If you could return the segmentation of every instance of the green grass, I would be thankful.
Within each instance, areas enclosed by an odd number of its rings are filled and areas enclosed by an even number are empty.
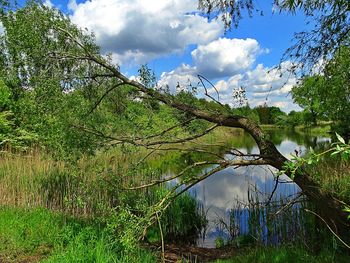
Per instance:
[[[241,251],[238,255],[230,259],[226,260],[218,260],[214,262],[217,263],[278,263],[305,263],[303,262],[312,263],[340,263],[344,262],[345,263],[350,262],[350,257],[345,255],[340,255],[334,254],[328,251],[323,251],[317,255],[312,254],[306,250],[300,247],[294,246],[284,246],[280,247],[256,248]]]
[[[299,125],[295,127],[295,130],[298,131],[302,132],[306,132],[311,135],[321,136],[319,135],[325,136],[329,136],[329,132],[331,131],[331,126],[332,122],[322,121],[320,123],[319,121],[317,126],[313,126]]]
[[[155,262],[154,256],[149,252],[144,251],[137,247],[132,251],[124,249],[118,241],[118,236],[113,235],[111,231],[108,230],[100,224],[72,219],[67,218],[61,214],[54,213],[44,209],[27,209],[0,207],[0,262],[26,262],[34,259],[37,261],[50,263],[59,262],[99,262],[103,263],[114,262]]]
[[[350,203],[350,161],[341,160],[338,156],[331,157],[327,156],[318,163],[308,167],[308,170],[311,175],[321,186],[323,190],[329,193],[346,202]]]
[[[259,125],[262,129],[266,131],[278,129],[284,129],[289,130],[293,129],[297,132],[302,133],[307,133],[308,135],[323,136],[329,136],[329,132],[331,131],[331,126],[332,122],[321,121],[320,123],[319,121],[317,126],[303,125],[298,125],[294,127],[278,125],[279,124],[263,124]]]

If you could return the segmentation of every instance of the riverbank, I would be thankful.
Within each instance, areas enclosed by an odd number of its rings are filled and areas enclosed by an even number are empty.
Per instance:
[[[107,263],[111,262],[150,263],[161,261],[161,250],[160,246],[143,245],[131,251],[127,251],[116,241],[116,237],[104,222],[74,219],[60,213],[56,213],[43,209],[27,209],[0,207],[0,263],[30,263],[43,262],[47,263],[72,262],[88,262]],[[242,263],[258,262],[263,263],[278,262],[285,263],[308,262],[312,263],[325,262],[347,263],[350,259],[349,255],[332,253],[330,249],[314,254],[299,244],[287,244],[277,247],[250,247],[236,248],[232,247],[214,248],[201,248],[185,245],[165,245],[165,256],[166,262],[178,262],[183,259],[189,262]]]
[[[74,164],[55,161],[38,153],[23,155],[14,154],[2,155],[0,162],[0,202],[3,207],[0,214],[0,262],[84,262],[155,262],[160,258],[161,252],[160,246],[145,247],[145,242],[139,243],[135,234],[139,234],[138,222],[142,222],[151,204],[165,193],[162,189],[135,191],[128,193],[119,189],[121,184],[128,183],[127,178],[131,178],[134,185],[142,180],[159,178],[165,170],[170,173],[178,173],[191,162],[210,158],[191,152],[166,152],[150,156],[140,170],[132,169],[133,173],[123,174],[134,163],[145,156],[150,152],[129,147],[125,149],[118,148],[90,157],[85,157]],[[166,240],[166,255],[174,260],[179,258],[213,260],[223,257],[234,257],[223,262],[244,262],[241,255],[250,255],[251,262],[270,262],[271,258],[282,258],[286,263],[288,258],[305,259],[311,262],[319,262],[320,257],[310,250],[310,246],[301,243],[285,244],[278,248],[263,247],[262,243],[255,242],[253,247],[239,248],[225,246],[219,249],[207,249],[181,245],[170,245],[172,241]],[[240,130],[223,128],[200,139],[201,146],[213,153],[223,154],[227,148],[234,146],[250,152],[255,152],[253,141]],[[168,215],[162,214],[161,220],[165,236],[174,230],[181,234],[180,240],[192,231],[190,224],[194,225],[192,212],[204,210],[189,197],[185,203],[179,202]],[[315,141],[305,136],[299,136],[293,131],[271,132],[271,137],[278,148],[286,140],[290,146],[295,147],[291,142],[311,147]],[[216,199],[206,195],[206,199],[221,201],[219,193],[224,193],[226,188],[233,189],[238,185],[242,191],[241,183],[236,182],[231,186],[222,173],[218,178],[224,179],[222,184],[218,179],[217,185],[211,181],[206,189],[214,189]],[[147,241],[153,240],[159,244],[160,238],[158,224],[154,224],[153,235],[146,236]],[[344,181],[337,185],[337,175],[332,185],[342,187],[332,189],[344,193],[343,198],[349,197]],[[329,176],[339,165],[335,162],[330,171],[321,166],[320,171],[325,171],[324,176],[330,181]],[[339,246],[324,250],[330,255],[339,254]],[[174,215],[179,215],[182,219],[173,224]],[[328,241],[338,246],[331,236]],[[189,147],[199,147],[194,141]],[[288,250],[296,250],[298,254],[291,254]],[[199,170],[193,170],[190,175],[195,175]],[[345,173],[349,166],[342,166]],[[235,195],[230,192],[230,198]],[[38,208],[34,207],[45,207],[50,209]],[[346,180],[345,174],[342,178]]]
[[[278,129],[293,130],[300,133],[306,133],[310,135],[316,135],[321,136],[319,135],[325,136],[329,136],[329,135],[331,131],[331,126],[333,122],[329,121],[321,121],[323,122],[319,122],[316,126],[304,125],[299,125],[291,127],[289,126],[280,126],[272,124],[271,125],[267,124],[263,124],[259,126],[266,131]]]

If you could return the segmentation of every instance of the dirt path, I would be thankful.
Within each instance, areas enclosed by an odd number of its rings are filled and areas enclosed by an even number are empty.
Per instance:
[[[181,262],[181,260],[186,260],[186,262],[197,262],[195,263],[204,262],[208,262],[213,261],[217,259],[222,259],[231,257],[237,253],[237,249],[228,247],[224,248],[204,248],[186,245],[165,245],[165,260],[170,263],[177,262]],[[151,249],[161,251],[161,247],[152,246]]]
[[[27,255],[29,256],[24,255],[22,256],[21,256],[14,258],[2,256],[0,256],[0,263],[33,263],[40,262],[44,257],[41,255]]]

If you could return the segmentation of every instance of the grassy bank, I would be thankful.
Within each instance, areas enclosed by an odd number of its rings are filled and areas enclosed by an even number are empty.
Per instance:
[[[338,156],[334,156],[332,157],[328,156],[319,162],[313,165],[308,167],[308,171],[312,176],[321,186],[323,190],[344,201],[345,202],[350,203],[350,160],[343,160]]]
[[[44,209],[29,209],[0,207],[0,262],[89,262],[156,262],[152,254],[143,250],[135,248],[131,251],[126,250],[120,243],[116,242],[115,234],[108,228],[108,224],[103,224],[97,221],[78,220],[73,218],[69,218],[59,213],[54,213]]]
[[[213,156],[185,151],[185,149],[200,147],[209,151],[220,153],[225,149],[235,146],[254,147],[254,142],[249,138],[244,138],[242,130],[221,128],[196,141],[177,147],[184,151],[161,151],[157,152],[126,145],[103,151],[97,152],[95,156],[83,157],[75,162],[57,161],[47,155],[34,151],[28,154],[2,153],[0,160],[0,205],[4,206],[0,209],[0,262],[15,262],[32,259],[47,262],[157,262],[154,255],[141,249],[137,239],[143,231],[139,227],[153,204],[165,195],[165,188],[144,189],[137,191],[125,191],[122,186],[137,185],[161,178],[164,174],[179,173],[187,164],[203,159],[209,160]],[[205,224],[204,212],[194,199],[184,195],[171,206],[161,216],[163,232],[166,242],[180,241],[193,234]],[[322,257],[315,256],[298,246],[279,248],[279,250],[268,248],[251,249],[247,251],[250,261],[226,261],[231,262],[304,262],[300,260],[316,262]],[[318,164],[321,175],[314,173],[324,185],[325,190],[337,193],[344,201],[349,195],[350,184],[348,184],[349,164],[345,162],[330,164],[327,159]],[[159,244],[160,236],[158,224],[153,224],[146,236],[147,241]],[[328,175],[341,168],[341,172],[332,178]],[[287,261],[294,258],[301,261]],[[341,261],[323,261],[327,262],[343,262]],[[283,261],[272,261],[279,258]],[[272,138],[279,139],[276,134]],[[199,171],[191,170],[194,174]],[[231,260],[240,260],[239,257]],[[215,143],[215,147],[209,146]],[[139,164],[140,160],[145,161]]]
[[[332,122],[319,122],[317,126],[304,125],[290,126],[282,126],[274,124],[264,124],[260,125],[261,128],[266,131],[272,130],[279,129],[293,130],[300,133],[307,133],[308,135],[323,136],[329,136],[329,134],[331,130],[331,126]]]
[[[313,126],[299,125],[294,128],[297,131],[302,132],[306,132],[312,135],[323,136],[329,136],[330,131],[331,133],[331,128],[332,122],[320,122],[316,125],[318,126]]]
[[[306,262],[311,263],[346,263],[350,261],[350,257],[345,255],[338,255],[333,253],[329,251],[323,251],[317,255],[313,254],[308,251],[303,247],[293,246],[284,246],[280,247],[266,247],[246,249],[242,250],[238,255],[230,259],[224,260],[218,260],[214,263],[252,263],[250,262],[259,263],[302,263]]]

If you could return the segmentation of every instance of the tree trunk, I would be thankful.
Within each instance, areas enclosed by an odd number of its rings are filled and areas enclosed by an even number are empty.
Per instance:
[[[279,170],[284,170],[284,164],[289,161],[277,149],[269,138],[255,122],[245,117],[233,115],[217,114],[213,114],[186,104],[179,102],[172,96],[167,94],[163,94],[156,90],[148,88],[134,80],[130,80],[122,74],[114,67],[95,57],[93,57],[89,54],[91,60],[106,68],[121,82],[120,84],[132,85],[141,92],[171,107],[187,113],[199,119],[202,119],[223,126],[243,129],[251,135],[255,141],[260,151],[261,158],[269,164]],[[306,171],[299,169],[294,176],[294,181],[302,190],[305,195],[318,207],[322,217],[333,230],[336,233],[344,240],[348,242],[350,239],[349,233],[350,225],[346,214],[343,210],[343,203],[328,194],[324,193],[319,186]],[[286,175],[292,178],[291,171],[285,171]]]

